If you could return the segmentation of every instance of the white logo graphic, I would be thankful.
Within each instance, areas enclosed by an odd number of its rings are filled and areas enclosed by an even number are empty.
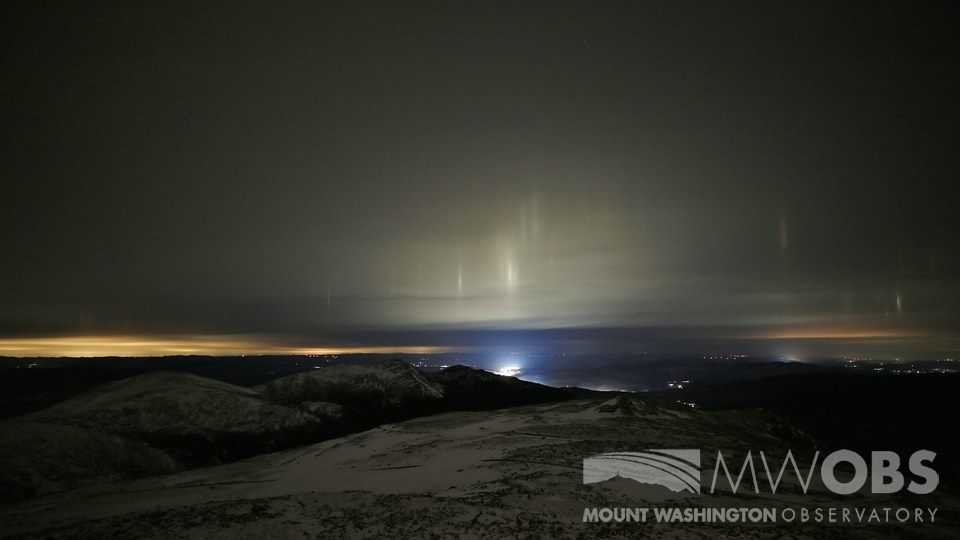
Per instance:
[[[688,492],[700,495],[700,449],[649,449],[637,452],[617,452],[594,455],[583,460],[583,484],[590,484],[602,482],[618,476],[646,484],[663,486],[675,492]]]
[[[790,449],[777,469],[777,459],[769,459],[764,451],[758,452],[761,468],[755,465],[753,451],[747,451],[737,475],[736,465],[731,469],[728,465],[731,461],[718,449],[709,491],[712,495],[725,479],[730,493],[751,489],[756,495],[765,489],[757,477],[765,478],[771,494],[775,494],[791,467],[799,488],[806,494],[819,467],[819,477],[823,487],[836,495],[850,495],[866,489],[875,494],[889,494],[904,491],[919,495],[932,493],[939,486],[939,474],[931,467],[937,453],[929,450],[916,450],[907,461],[907,467],[914,478],[908,480],[901,470],[901,458],[897,453],[889,451],[872,451],[868,459],[851,450],[841,449],[832,452],[820,461],[820,451],[815,451],[806,474],[802,472]],[[675,492],[701,493],[700,475],[701,453],[700,449],[649,449],[636,452],[616,452],[594,455],[583,460],[583,484],[601,483],[616,477],[626,478],[640,483],[663,486]],[[853,469],[853,474],[838,474],[837,470],[842,463]]]

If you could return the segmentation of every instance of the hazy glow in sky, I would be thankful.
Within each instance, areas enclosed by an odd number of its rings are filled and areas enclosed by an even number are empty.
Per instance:
[[[0,356],[41,357],[92,357],[113,356],[136,357],[190,355],[229,356],[252,355],[320,355],[366,353],[399,353],[422,354],[452,352],[454,348],[423,346],[359,346],[319,347],[284,345],[273,340],[248,336],[176,336],[158,337],[136,336],[71,336],[65,337],[15,338],[0,338]]]
[[[697,339],[748,339],[776,355],[790,340],[867,349],[950,351],[960,336],[960,225],[953,191],[960,159],[954,145],[959,103],[950,74],[956,67],[954,19],[937,4],[878,9],[838,5],[827,11],[801,3],[757,3],[745,8],[703,1],[693,17],[687,5],[642,3],[511,3],[491,10],[485,3],[383,3],[374,10],[362,3],[271,8],[268,22],[256,6],[176,6],[159,2],[92,10],[43,6],[11,14],[16,32],[4,37],[3,126],[12,158],[0,160],[5,189],[0,199],[0,333],[10,354],[46,344],[20,341],[28,336],[144,336],[143,341],[81,342],[52,337],[50,351],[219,354],[343,346],[492,346],[481,332],[538,331],[544,340],[564,329],[563,345],[613,347],[607,335],[573,336],[572,329],[615,329],[618,349],[698,347]]]

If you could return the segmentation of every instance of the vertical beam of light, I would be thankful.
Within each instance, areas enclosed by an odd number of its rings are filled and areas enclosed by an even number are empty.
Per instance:
[[[531,197],[530,206],[530,214],[531,236],[534,241],[538,240],[541,234],[540,213],[540,201],[538,192],[534,192]]]
[[[789,232],[787,219],[786,215],[781,215],[779,223],[779,244],[782,258],[786,258],[786,253],[789,246]]]
[[[506,274],[506,287],[508,292],[512,292],[516,288],[517,282],[517,270],[515,266],[515,263],[512,257],[508,256],[506,263],[506,268],[505,272]]]

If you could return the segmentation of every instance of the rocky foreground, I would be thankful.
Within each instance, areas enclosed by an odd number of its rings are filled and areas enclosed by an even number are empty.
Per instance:
[[[379,364],[332,365],[280,378],[253,389],[180,372],[154,372],[109,383],[34,413],[0,423],[0,502],[12,502],[107,481],[171,473],[196,467],[222,464],[278,450],[311,444],[385,423],[452,410],[485,409],[570,399],[576,390],[556,389],[457,365],[428,377],[405,362],[393,361]]]
[[[682,403],[624,394],[555,389],[460,366],[426,375],[399,361],[385,364],[332,366],[285,377],[251,389],[181,373],[153,373],[107,384],[46,409],[0,424],[0,486],[8,503],[0,507],[0,538],[571,538],[647,536],[677,538],[955,538],[959,501],[944,492],[919,501],[896,497],[832,496],[816,483],[805,496],[790,474],[776,495],[687,495],[617,477],[598,484],[583,485],[582,460],[598,453],[677,448],[704,449],[703,478],[712,470],[715,450],[765,450],[780,462],[786,449],[812,453],[816,443],[774,415],[761,411],[708,412]],[[587,507],[756,506],[772,508],[834,506],[909,506],[940,507],[937,523],[846,526],[815,524],[782,525],[730,523],[691,524],[583,523]]]
[[[810,441],[764,412],[705,412],[678,404],[655,403],[628,396],[608,396],[490,411],[451,412],[390,424],[305,447],[260,456],[229,464],[131,481],[97,485],[8,506],[0,511],[4,534],[16,538],[570,538],[650,536],[668,538],[951,538],[958,501],[945,495],[924,499],[924,505],[941,505],[941,521],[932,525],[826,526],[822,525],[582,523],[583,509],[589,506],[636,506],[690,504],[744,506],[903,504],[894,498],[840,500],[815,487],[812,494],[802,497],[795,483],[783,488],[776,497],[730,495],[691,499],[666,490],[618,478],[601,484],[582,485],[581,460],[596,453],[651,448],[801,448]]]

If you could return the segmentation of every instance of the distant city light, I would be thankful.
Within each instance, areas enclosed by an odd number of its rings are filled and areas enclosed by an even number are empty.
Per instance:
[[[520,374],[522,368],[518,365],[505,365],[498,368],[494,373],[503,376],[514,377]]]

